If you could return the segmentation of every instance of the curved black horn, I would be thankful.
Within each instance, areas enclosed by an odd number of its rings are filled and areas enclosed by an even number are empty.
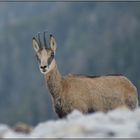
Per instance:
[[[48,48],[45,36],[46,32],[45,30],[44,33],[44,45],[47,49]]]
[[[42,44],[40,38],[40,32],[38,32],[38,36],[39,46],[42,47]]]

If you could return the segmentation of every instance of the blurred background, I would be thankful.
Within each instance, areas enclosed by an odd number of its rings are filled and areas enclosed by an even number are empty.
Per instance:
[[[40,73],[34,51],[32,47],[32,37],[36,35],[39,32],[47,31],[55,36],[58,45],[56,55],[58,65],[60,72],[64,75],[69,73],[82,74],[96,75],[119,74],[123,74],[129,78],[137,87],[140,91],[140,11],[140,2],[64,2],[8,2],[0,2],[0,123],[6,123],[10,125],[14,125],[17,122],[21,121],[33,125],[35,125],[39,122],[52,119],[57,119],[57,117],[53,111],[50,96],[46,87],[45,84],[43,75]]]

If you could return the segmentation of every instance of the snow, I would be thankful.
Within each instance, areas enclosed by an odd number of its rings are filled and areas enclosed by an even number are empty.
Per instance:
[[[65,118],[63,119],[53,120],[45,122],[40,123],[28,134],[16,132],[6,125],[2,124],[0,126],[0,138],[74,138],[79,137],[77,138],[90,137],[97,137],[101,138],[108,137],[117,137],[126,138],[133,137],[137,138],[140,137],[140,108],[137,109],[133,111],[131,111],[125,108],[122,108],[111,111],[107,112],[109,113],[98,112],[86,115],[84,115],[78,111],[74,111]]]

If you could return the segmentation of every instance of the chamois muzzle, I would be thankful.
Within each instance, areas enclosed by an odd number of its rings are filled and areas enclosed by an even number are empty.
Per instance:
[[[47,72],[48,68],[48,66],[44,65],[46,66],[40,66],[40,69],[41,73],[45,74]]]

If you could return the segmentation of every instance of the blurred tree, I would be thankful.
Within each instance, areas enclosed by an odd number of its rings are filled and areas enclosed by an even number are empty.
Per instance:
[[[58,2],[46,3],[41,2],[39,3],[34,3],[30,2],[26,3],[10,3],[1,3],[0,8],[0,44],[1,48],[0,55],[0,112],[0,123],[7,123],[12,125],[20,121],[26,122],[35,125],[40,121],[44,121],[47,119],[55,119],[56,116],[52,109],[52,105],[50,96],[44,84],[44,77],[39,71],[37,63],[32,46],[32,37],[39,31],[48,30],[48,33],[52,33],[55,35],[58,45],[56,56],[59,68],[62,74],[73,73],[100,75],[104,75],[112,73],[122,73],[132,80],[139,90],[140,88],[139,72],[140,66],[139,67],[140,54],[139,56],[140,48],[139,46],[140,42],[140,3],[138,2],[131,3],[127,2],[82,2],[76,3],[66,2],[56,3]]]

